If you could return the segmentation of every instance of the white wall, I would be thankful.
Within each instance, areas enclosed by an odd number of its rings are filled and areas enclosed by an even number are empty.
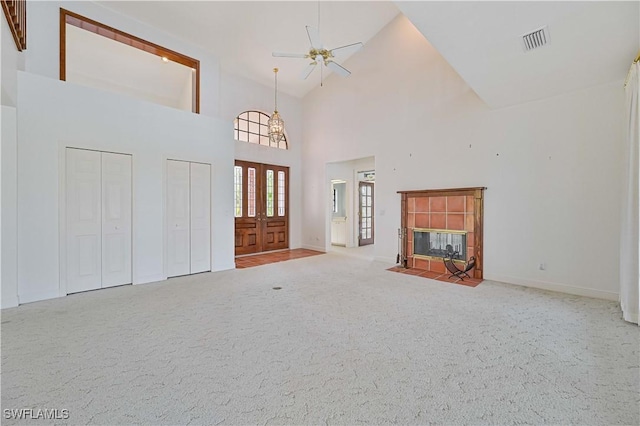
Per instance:
[[[212,163],[212,270],[234,268],[233,249],[232,175],[234,149],[231,126],[228,122],[89,88],[21,72],[18,77],[18,214],[18,292],[21,303],[64,295],[64,251],[59,244],[65,243],[58,235],[64,231],[64,151],[67,146],[133,154],[133,278],[135,284],[165,279],[164,250],[165,163],[167,158]]]
[[[17,255],[16,251],[17,241],[17,217],[16,198],[17,182],[16,159],[17,138],[16,117],[16,109],[2,104],[1,111],[1,143],[0,168],[2,175],[0,191],[1,195],[0,233],[1,237],[0,252],[1,265],[0,269],[1,297],[0,304],[2,308],[18,305],[17,293]]]
[[[18,51],[7,22],[3,17],[1,24],[0,40],[2,49],[1,54],[1,104],[15,107],[17,96],[17,70],[23,69],[24,64],[24,54]]]
[[[94,76],[72,71],[68,71],[66,77],[66,81],[76,84],[94,88],[113,93],[117,93],[158,104],[184,110],[191,111],[191,99],[185,100],[185,95],[183,91],[179,99],[158,95],[147,91],[125,86],[117,82],[108,80],[104,78],[95,78]],[[186,95],[191,96],[189,91]],[[188,105],[185,109],[185,104]]]
[[[323,87],[315,90],[304,99],[303,200],[304,233],[303,244],[326,245],[327,180],[320,179],[327,163],[374,155],[376,159],[376,257],[393,263],[397,248],[397,229],[400,224],[400,190],[485,186],[485,231],[484,276],[489,279],[617,300],[618,285],[619,191],[623,133],[623,82],[616,82],[556,97],[497,110],[488,109],[404,16],[398,16],[346,64],[353,74],[350,78],[329,77]],[[538,270],[539,263],[546,263],[546,270]]]
[[[112,27],[196,59],[200,61],[201,74],[200,87],[201,94],[200,103],[200,112],[205,115],[212,116],[219,116],[219,64],[217,58],[205,50],[176,38],[167,33],[115,12],[105,7],[95,3],[86,1],[73,1],[69,2],[51,1],[34,1],[27,2],[28,36],[28,48],[25,52],[25,71],[55,79],[59,79],[59,11],[61,7]]]
[[[185,111],[193,111],[194,109],[195,100],[193,95],[195,86],[194,82],[195,76],[195,72],[192,72],[192,74],[187,76],[184,80],[182,90],[176,107]]]
[[[1,238],[0,251],[0,306],[3,308],[17,305],[17,290],[16,223],[16,156],[17,130],[16,117],[17,91],[17,71],[24,68],[24,54],[18,51],[5,18],[1,17],[0,42],[2,47],[1,54],[1,114],[0,118],[2,134],[2,139],[0,149],[0,197],[1,201],[0,224],[0,234]]]
[[[278,110],[285,122],[285,128],[289,149],[285,150],[239,141],[235,141],[235,159],[286,166],[290,168],[289,215],[290,248],[298,248],[302,246],[301,235],[301,204],[302,194],[301,177],[302,129],[302,100],[280,93],[278,97]],[[259,110],[271,116],[274,106],[274,88],[261,85],[245,78],[222,72],[220,92],[221,118],[230,122],[240,113],[249,110]]]

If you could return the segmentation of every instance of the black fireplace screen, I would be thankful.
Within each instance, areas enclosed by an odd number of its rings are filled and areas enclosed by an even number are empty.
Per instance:
[[[414,242],[414,254],[441,258],[448,257],[455,259],[461,259],[466,260],[466,233],[454,233],[443,231],[422,231],[414,230],[413,240]]]

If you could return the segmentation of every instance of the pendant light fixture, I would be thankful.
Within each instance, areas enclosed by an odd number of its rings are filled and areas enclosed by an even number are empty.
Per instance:
[[[278,112],[277,107],[277,79],[278,67],[273,69],[275,76],[275,105],[274,112],[268,121],[268,130],[270,145],[278,147],[279,142],[284,138],[284,121]]]

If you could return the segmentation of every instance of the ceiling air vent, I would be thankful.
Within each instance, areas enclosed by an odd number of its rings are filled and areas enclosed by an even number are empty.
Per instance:
[[[547,45],[549,42],[549,35],[548,26],[545,26],[538,29],[528,33],[522,35],[522,41],[525,52]]]

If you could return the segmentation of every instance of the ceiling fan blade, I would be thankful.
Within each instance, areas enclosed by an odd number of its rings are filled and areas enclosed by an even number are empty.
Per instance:
[[[318,49],[322,49],[322,43],[320,39],[319,32],[317,28],[306,26],[306,28],[311,47]]]
[[[307,79],[308,77],[315,68],[317,66],[317,62],[312,62],[306,67],[300,75],[300,78],[303,80]]]
[[[307,54],[288,53],[278,52],[273,52],[272,55],[274,57],[279,57],[298,58],[303,58],[307,57]]]
[[[348,76],[352,73],[345,68],[335,62],[331,61],[327,61],[326,64],[327,67],[339,75],[346,77]]]
[[[331,53],[335,55],[337,53],[341,55],[349,55],[359,50],[363,47],[363,43],[361,42],[351,44],[335,48],[330,50]]]

